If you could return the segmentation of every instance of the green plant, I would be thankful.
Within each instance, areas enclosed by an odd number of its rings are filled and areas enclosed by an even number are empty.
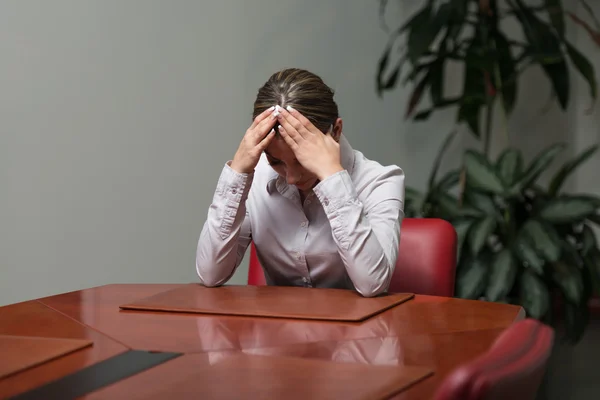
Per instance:
[[[565,10],[562,0],[539,0],[534,6],[523,0],[422,0],[424,5],[400,27],[390,32],[388,43],[379,61],[376,80],[378,94],[394,89],[400,82],[413,84],[405,115],[416,121],[427,120],[435,111],[453,106],[457,108],[456,127],[443,144],[434,164],[425,194],[411,188],[406,188],[405,215],[416,217],[440,217],[452,222],[459,236],[459,254],[456,292],[459,297],[522,304],[530,316],[552,323],[556,318],[553,298],[562,299],[567,338],[574,343],[580,339],[588,320],[588,301],[594,290],[598,291],[600,286],[600,251],[590,223],[600,224],[600,199],[589,195],[568,195],[561,192],[563,181],[597,150],[594,146],[563,166],[552,180],[548,188],[542,188],[537,179],[564,148],[563,144],[551,145],[526,166],[519,150],[508,148],[493,162],[489,157],[495,103],[499,102],[507,119],[516,105],[520,75],[528,68],[537,65],[549,79],[553,96],[563,110],[568,107],[570,96],[569,69],[574,68],[588,83],[591,98],[596,101],[597,83],[594,68],[587,58],[570,43],[566,35],[566,23],[570,20],[582,28],[600,45],[600,23],[585,0],[577,0],[593,22],[593,27],[572,12]],[[463,123],[483,144],[483,152],[466,151],[461,168],[449,172],[438,179],[437,175],[443,154]],[[446,92],[446,67],[450,62],[462,64],[464,75],[462,90],[451,98]],[[520,28],[522,38],[512,36],[508,30],[510,19]],[[389,0],[380,0],[380,15],[384,18]],[[404,64],[411,66],[403,77]]]
[[[507,149],[493,162],[479,152],[470,150],[465,153],[463,162],[465,183],[461,198],[450,193],[460,182],[460,170],[450,171],[438,180],[436,176],[441,156],[453,137],[453,132],[444,144],[432,172],[427,193],[423,194],[411,189],[407,189],[405,210],[408,217],[439,217],[449,220],[455,227],[459,240],[459,258],[456,291],[458,297],[510,303],[522,305],[529,316],[552,323],[556,320],[552,300],[555,294],[561,297],[567,339],[574,343],[580,339],[588,322],[588,301],[594,290],[600,295],[600,251],[590,223],[600,224],[600,198],[587,195],[570,195],[562,193],[561,189],[567,177],[597,150],[597,146],[593,146],[562,166],[545,189],[536,181],[564,148],[564,144],[555,144],[544,150],[525,166],[520,152],[511,148]]]
[[[595,101],[597,94],[597,85],[594,68],[587,58],[571,44],[565,34],[566,16],[576,24],[581,26],[600,43],[600,25],[585,0],[578,0],[594,21],[595,30],[573,12],[565,11],[562,0],[543,0],[534,5],[527,5],[525,0],[423,0],[424,4],[407,22],[389,34],[388,44],[379,61],[376,81],[378,94],[393,89],[400,80],[414,85],[406,111],[406,116],[418,121],[427,119],[436,110],[457,105],[457,122],[467,124],[473,134],[479,138],[481,134],[481,125],[485,125],[483,137],[484,154],[489,155],[490,139],[494,104],[499,99],[507,116],[515,106],[518,90],[519,77],[526,69],[538,65],[549,79],[554,95],[562,109],[566,109],[570,96],[569,67],[574,67],[588,83],[591,96]],[[463,63],[464,81],[462,90],[457,96],[448,97],[445,92],[445,69],[448,62]],[[516,39],[505,29],[507,20],[514,20],[521,29],[523,40]],[[430,99],[430,106],[417,112],[428,92]],[[388,0],[380,0],[380,15],[384,17]],[[402,79],[402,68],[407,61],[410,65],[410,72]],[[398,62],[392,61],[400,43]],[[485,110],[485,124],[481,123],[481,115]]]

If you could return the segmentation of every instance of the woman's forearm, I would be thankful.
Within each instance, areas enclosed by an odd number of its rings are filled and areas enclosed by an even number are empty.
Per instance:
[[[196,257],[196,267],[200,282],[206,286],[217,286],[226,283],[238,267],[251,240],[250,223],[247,217],[245,204],[253,176],[249,174],[239,174],[226,165],[221,174],[198,243]]]

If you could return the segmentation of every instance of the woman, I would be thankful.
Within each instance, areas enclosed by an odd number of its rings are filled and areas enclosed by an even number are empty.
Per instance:
[[[224,166],[197,246],[196,267],[201,283],[207,286],[218,286],[228,281],[241,261],[249,244],[253,241],[268,284],[273,285],[340,288],[354,289],[367,298],[387,292],[397,259],[401,221],[403,217],[404,173],[398,166],[382,166],[352,148],[342,133],[342,123],[331,89],[317,76],[302,69],[286,69],[271,76],[258,93],[254,106],[253,120],[232,160]]]

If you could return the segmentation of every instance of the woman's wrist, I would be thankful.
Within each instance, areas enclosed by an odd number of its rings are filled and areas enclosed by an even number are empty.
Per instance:
[[[250,174],[255,171],[253,170],[255,169],[249,170],[246,168],[242,168],[244,167],[237,163],[236,164],[235,158],[234,160],[230,162],[229,167],[234,171],[240,174]]]
[[[324,168],[323,168],[316,174],[319,180],[322,181],[335,174],[344,170],[340,163],[335,165],[328,166]]]

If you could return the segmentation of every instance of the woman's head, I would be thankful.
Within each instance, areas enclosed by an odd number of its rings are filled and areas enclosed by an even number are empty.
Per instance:
[[[342,121],[339,117],[337,105],[333,99],[334,91],[324,83],[320,77],[308,71],[294,68],[280,71],[272,75],[268,80],[259,90],[254,104],[253,119],[267,109],[275,105],[283,107],[291,106],[304,116],[318,129],[324,133],[330,133],[335,140],[339,140],[342,130]],[[271,142],[265,152],[268,160],[274,170],[290,184],[295,185],[302,191],[308,190],[318,183],[317,178],[298,163],[293,152],[278,134]]]
[[[334,91],[324,83],[320,77],[308,71],[294,68],[280,71],[272,75],[268,80],[259,90],[254,105],[253,119],[271,106],[277,105],[284,107],[290,106],[297,110],[313,123],[318,129],[325,133],[329,131],[330,127],[335,124],[339,116],[337,105],[333,99]]]

